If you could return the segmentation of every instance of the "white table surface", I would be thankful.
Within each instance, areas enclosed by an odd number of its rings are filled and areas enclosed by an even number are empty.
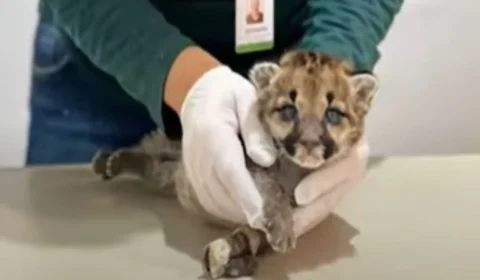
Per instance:
[[[0,170],[0,280],[76,280],[95,279],[110,280],[177,279],[181,280],[198,279],[202,272],[197,258],[206,242],[222,233],[207,228],[187,216],[174,202],[158,198],[136,188],[137,180],[127,178],[104,182],[93,176],[89,169],[83,166],[39,169]],[[325,222],[301,239],[296,250],[284,256],[272,255],[261,261],[259,274],[254,279],[286,280],[303,279],[348,280],[361,279],[377,280],[480,279],[480,156],[454,156],[456,157],[397,158],[374,160],[364,181]]]

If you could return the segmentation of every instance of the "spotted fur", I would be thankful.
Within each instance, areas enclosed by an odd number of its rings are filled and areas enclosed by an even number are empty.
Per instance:
[[[295,247],[296,241],[293,231],[293,190],[300,180],[313,171],[345,154],[363,136],[365,117],[370,107],[373,95],[376,91],[376,80],[374,76],[366,74],[351,76],[351,68],[347,63],[319,53],[300,51],[292,51],[286,53],[278,63],[266,62],[257,63],[252,68],[249,75],[258,92],[258,114],[262,124],[273,139],[281,153],[276,163],[270,168],[259,167],[247,158],[247,166],[259,191],[264,199],[264,222],[262,230],[253,229],[246,225],[239,225],[210,216],[200,204],[186,175],[181,160],[181,144],[160,135],[148,136],[137,145],[112,152],[99,152],[93,160],[94,171],[105,179],[111,179],[124,173],[132,173],[150,182],[152,187],[162,193],[175,194],[181,205],[190,212],[212,222],[229,226],[234,229],[231,234],[213,241],[205,247],[202,262],[204,273],[212,278],[245,276],[254,274],[257,266],[256,259],[265,249],[270,248],[277,252],[287,252]]]
[[[365,116],[369,110],[372,98],[377,86],[376,79],[373,75],[365,74],[351,76],[351,66],[347,63],[319,53],[299,51],[293,51],[286,54],[280,61],[279,66],[269,62],[257,64],[250,72],[250,78],[255,81],[259,99],[259,118],[284,154],[297,164],[306,168],[318,168],[327,161],[335,159],[346,153],[360,138],[364,132]]]

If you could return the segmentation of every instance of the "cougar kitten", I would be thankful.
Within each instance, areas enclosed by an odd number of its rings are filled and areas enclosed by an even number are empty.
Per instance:
[[[376,78],[370,74],[351,75],[351,68],[347,63],[319,53],[300,51],[290,51],[283,55],[278,64],[267,62],[259,63],[253,66],[249,75],[258,92],[258,116],[265,129],[273,139],[280,153],[277,161],[271,168],[263,168],[256,165],[247,157],[247,166],[259,191],[264,199],[264,213],[266,220],[263,231],[250,228],[248,225],[236,225],[216,219],[207,213],[198,202],[195,194],[185,174],[181,160],[181,144],[159,135],[151,135],[144,138],[138,145],[111,152],[100,151],[93,160],[94,171],[105,179],[110,179],[123,173],[135,174],[150,182],[151,187],[163,193],[175,195],[184,208],[209,220],[235,227],[231,234],[213,241],[206,246],[203,256],[202,265],[205,273],[212,278],[245,276],[253,274],[256,268],[256,258],[264,249],[269,247],[278,252],[285,252],[295,247],[296,241],[293,231],[293,221],[292,210],[295,206],[293,196],[294,187],[308,174],[347,153],[350,149],[361,137],[364,132],[365,117],[368,112],[372,98],[376,90]]]

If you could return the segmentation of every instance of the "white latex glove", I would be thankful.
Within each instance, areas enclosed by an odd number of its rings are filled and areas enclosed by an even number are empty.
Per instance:
[[[182,145],[184,161],[187,176],[192,183],[200,203],[206,211],[222,219],[242,223],[248,222],[250,226],[261,229],[263,202],[246,167],[243,149],[238,134],[243,137],[247,153],[253,161],[262,166],[269,166],[276,160],[276,151],[270,138],[265,133],[257,118],[255,105],[256,101],[255,89],[251,83],[225,66],[220,66],[205,73],[194,85],[188,94],[182,106],[180,115],[183,131]]]
[[[182,149],[187,176],[192,183],[200,203],[207,212],[222,219],[239,223],[247,223],[251,226],[259,229],[263,229],[262,218],[263,202],[246,168],[243,149],[238,138],[239,132],[244,140],[248,156],[259,165],[269,166],[276,160],[276,151],[270,138],[264,131],[257,118],[255,105],[256,101],[255,89],[251,83],[225,66],[220,66],[204,74],[191,89],[183,103],[180,115],[183,129]],[[302,206],[295,211],[294,218],[295,233],[299,237],[318,224],[332,211],[353,186],[357,185],[363,174],[368,156],[368,146],[363,139],[349,156],[324,169],[311,174],[300,183],[295,192],[297,203]]]
[[[306,233],[321,222],[331,213],[332,213],[342,200],[352,189],[360,183],[365,173],[369,155],[369,147],[365,138],[362,138],[348,156],[332,165],[311,174],[304,179],[297,187],[295,191],[296,200],[300,207],[295,210],[294,217],[294,233],[298,237]]]

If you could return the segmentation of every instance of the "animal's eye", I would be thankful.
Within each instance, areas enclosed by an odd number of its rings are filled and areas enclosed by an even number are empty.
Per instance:
[[[293,105],[285,105],[278,110],[283,121],[290,121],[294,120],[297,116],[297,110],[295,106]]]
[[[344,113],[338,110],[339,109],[330,108],[326,111],[325,115],[326,121],[332,125],[338,125],[340,124],[343,117],[344,117]]]

